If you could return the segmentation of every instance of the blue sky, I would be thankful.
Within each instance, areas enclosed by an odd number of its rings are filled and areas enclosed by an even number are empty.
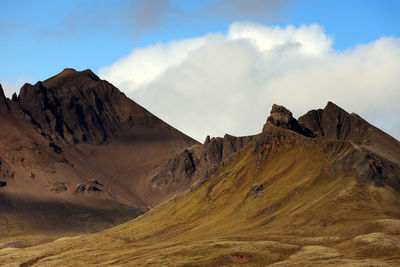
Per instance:
[[[372,41],[384,36],[400,36],[400,20],[397,16],[400,9],[400,1],[370,0],[329,0],[269,1],[250,1],[256,8],[248,10],[240,7],[241,1],[182,1],[178,0],[150,1],[64,0],[53,1],[47,0],[29,1],[1,0],[0,7],[0,82],[16,86],[23,83],[24,78],[30,82],[44,79],[55,74],[66,67],[81,69],[91,68],[96,72],[99,68],[109,65],[118,59],[130,53],[134,48],[141,47],[154,43],[192,37],[214,32],[225,32],[232,21],[247,20],[273,25],[296,25],[318,23],[323,27],[328,35],[334,37],[334,48],[341,50],[351,48],[357,44]],[[138,14],[137,10],[147,10],[148,15]],[[230,8],[229,5],[239,5],[238,9]]]

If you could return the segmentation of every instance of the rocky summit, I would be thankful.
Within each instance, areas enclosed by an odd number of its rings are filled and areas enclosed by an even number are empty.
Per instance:
[[[43,266],[238,266],[400,266],[400,142],[369,123],[356,114],[348,112],[331,102],[322,109],[312,110],[297,119],[283,106],[273,105],[261,132],[251,136],[206,137],[203,145],[170,126],[128,98],[114,86],[98,77],[91,70],[79,71],[67,68],[60,74],[34,85],[27,84],[9,100],[0,89],[0,126],[8,131],[0,131],[0,265]]]
[[[102,80],[89,70],[78,72],[72,69],[65,69],[63,72],[43,82],[39,82],[34,85],[26,84],[22,87],[19,96],[13,98],[15,110],[20,109],[25,117],[29,120],[40,130],[42,134],[50,137],[55,136],[66,141],[68,143],[76,143],[84,142],[96,144],[100,144],[105,142],[111,137],[116,135],[122,123],[129,119],[129,115],[122,111],[120,105],[126,103],[126,98],[119,90],[109,83]],[[150,119],[154,119],[149,115]]]
[[[267,119],[267,121],[263,128],[263,131],[267,128],[269,124],[272,125],[288,129],[310,137],[313,136],[313,132],[311,131],[307,128],[301,126],[298,121],[294,118],[293,119],[292,113],[283,106],[278,105],[274,104],[271,110],[270,115]]]

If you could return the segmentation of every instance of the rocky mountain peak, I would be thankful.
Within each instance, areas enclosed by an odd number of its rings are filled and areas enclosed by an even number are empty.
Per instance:
[[[57,75],[62,75],[67,74],[74,73],[78,72],[73,68],[66,68],[59,74]]]
[[[368,133],[368,128],[374,127],[371,125],[355,113],[350,114],[332,102],[328,102],[324,109],[312,110],[299,118],[299,124],[313,132],[314,135],[318,137],[323,137],[333,139],[346,140],[350,140],[358,143],[362,143]]]
[[[312,133],[310,131],[299,125],[298,121],[294,118],[291,112],[283,106],[275,104],[274,103],[271,110],[270,115],[267,119],[267,121],[263,128],[263,132],[267,129],[269,125],[272,125],[278,127],[285,128],[289,130],[294,131],[307,136],[312,136]]]
[[[264,133],[270,125],[277,127],[284,128],[301,134],[308,137],[321,137],[340,140],[348,140],[360,144],[366,144],[373,141],[374,138],[379,136],[388,136],[380,130],[370,124],[355,113],[350,114],[340,107],[332,102],[328,102],[324,109],[311,110],[297,120],[293,116],[291,112],[283,106],[274,104],[271,110],[271,112],[263,128]]]
[[[268,121],[272,123],[278,123],[282,122],[283,123],[288,123],[293,117],[291,112],[283,106],[275,104],[273,104],[270,114],[269,118],[268,116]]]
[[[119,127],[121,116],[118,105],[121,99],[126,97],[119,90],[109,83],[102,80],[90,70],[81,71],[77,71],[73,69],[66,69],[53,77],[42,82],[38,82],[34,85],[26,84],[21,88],[20,93],[18,97],[14,96],[13,99],[18,105],[24,114],[30,117],[32,122],[44,135],[51,136],[57,136],[69,142],[77,143],[81,142],[98,143],[104,142],[117,131]]]
[[[66,68],[60,73],[42,82],[47,88],[55,87],[73,85],[77,85],[86,86],[91,85],[89,84],[96,81],[100,81],[100,78],[90,70],[89,69],[82,71],[77,71],[74,69],[70,68]]]

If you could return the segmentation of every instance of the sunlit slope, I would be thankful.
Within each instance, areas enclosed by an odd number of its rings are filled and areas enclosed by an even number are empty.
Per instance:
[[[258,266],[270,264],[283,265],[359,265],[368,264],[396,266],[400,264],[400,194],[389,187],[363,178],[355,170],[356,166],[346,159],[360,148],[347,141],[308,138],[286,129],[270,126],[245,148],[224,161],[213,176],[192,186],[191,190],[179,194],[137,219],[100,233],[59,240],[31,248],[0,250],[0,263],[22,263],[44,265],[106,265],[115,264],[137,266],[144,265],[231,266],[236,264]]]

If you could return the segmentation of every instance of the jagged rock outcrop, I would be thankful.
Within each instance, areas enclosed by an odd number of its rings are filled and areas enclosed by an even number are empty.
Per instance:
[[[313,136],[313,134],[310,130],[306,128],[301,126],[298,121],[294,118],[291,112],[283,106],[278,105],[274,104],[271,110],[270,115],[267,119],[267,121],[263,128],[263,132],[268,126],[269,125],[273,125],[279,127],[285,128],[295,132],[297,132],[303,135],[311,137]]]
[[[205,161],[212,162],[219,162],[222,160],[223,148],[223,139],[221,138],[214,138],[210,139],[208,135],[208,142],[206,139],[206,141],[203,147],[202,146],[203,153],[202,157],[203,157]]]
[[[85,191],[86,189],[86,185],[84,184],[77,184],[77,185],[74,190],[75,193],[80,193]]]
[[[184,150],[183,152],[168,160],[153,177],[152,180],[153,185],[160,186],[170,186],[178,184],[189,184],[197,179],[206,177],[212,174],[216,170],[215,166],[225,160],[230,156],[238,151],[248,144],[253,140],[254,136],[237,137],[227,134],[222,138],[213,138],[207,137],[203,145],[199,145],[193,148]]]
[[[102,80],[89,70],[78,72],[72,69],[65,69],[62,73],[43,82],[39,82],[34,85],[26,84],[22,87],[18,98],[13,97],[14,101],[18,103],[20,108],[25,114],[31,118],[33,124],[49,137],[56,136],[71,143],[87,142],[96,144],[104,142],[118,130],[121,118],[118,115],[117,109],[114,105],[122,95],[116,88],[109,83]]]
[[[0,111],[6,111],[10,110],[10,108],[6,98],[2,87],[0,83]]]
[[[99,188],[93,185],[79,184],[75,187],[74,192],[75,193],[82,193],[86,191],[87,192],[99,192],[103,191]]]
[[[252,138],[246,136],[244,137],[237,137],[230,135],[226,134],[223,139],[223,143],[222,148],[223,146],[222,155],[222,160],[224,160],[234,153],[238,151],[248,144],[251,140]]]
[[[355,113],[350,114],[332,102],[328,102],[324,109],[311,110],[297,120],[293,117],[291,112],[284,107],[274,104],[266,123],[263,128],[263,132],[267,131],[270,125],[290,130],[298,133],[304,136],[314,138],[325,138],[339,140],[345,140],[353,142],[357,144],[370,145],[374,144],[384,148],[379,148],[381,151],[391,147],[392,142],[398,143],[397,140],[370,124]],[[396,155],[400,150],[393,153]]]
[[[96,185],[103,186],[105,186],[101,183],[96,179],[92,179],[91,182]]]
[[[367,149],[367,148],[354,147],[346,152],[344,154],[341,158],[334,163],[332,167],[334,171],[340,173],[351,172],[355,172],[362,178],[372,182],[378,186],[388,185],[400,193],[400,166]]]
[[[299,118],[299,124],[305,128],[310,130],[316,137],[323,137],[332,139],[347,140],[359,143],[363,143],[365,140],[369,130],[373,126],[354,113],[350,114],[330,101],[324,109],[312,110]]]
[[[251,136],[237,137],[231,135],[225,134],[223,138],[213,138],[209,139],[209,141],[204,144],[198,157],[200,162],[209,167],[215,164],[217,164],[226,159],[231,155],[235,153],[241,149],[249,143],[255,137]]]
[[[271,153],[274,154],[287,150],[299,143],[309,142],[311,143],[320,142],[321,138],[325,139],[336,140],[332,143],[327,143],[327,152],[333,148],[334,153],[343,155],[335,163],[332,167],[332,171],[340,173],[353,172],[357,173],[360,178],[373,182],[377,185],[387,185],[400,192],[400,162],[396,156],[400,150],[400,143],[396,140],[367,122],[356,114],[350,114],[331,102],[328,103],[324,109],[312,110],[300,117],[298,122],[292,117],[292,113],[282,106],[274,105],[263,129],[263,133],[259,136],[255,142],[253,153],[261,153],[264,157]],[[335,143],[337,139],[344,142]],[[292,132],[296,132],[302,135],[297,135]],[[285,129],[293,131],[288,133]],[[331,149],[329,145],[333,146]]]
[[[253,138],[253,136],[236,137],[231,135],[225,134],[224,138],[211,138],[207,137],[206,141],[203,147],[203,157],[205,161],[213,163],[217,163],[226,159],[232,154],[236,152],[242,148],[250,142]]]
[[[87,191],[90,192],[99,192],[103,191],[101,189],[97,187],[92,185],[88,185],[86,188]]]
[[[152,180],[152,182],[158,185],[175,183],[183,179],[186,180],[191,179],[196,171],[196,165],[198,165],[198,159],[195,160],[193,157],[193,153],[185,149],[182,153],[173,158],[169,159],[160,171]]]

